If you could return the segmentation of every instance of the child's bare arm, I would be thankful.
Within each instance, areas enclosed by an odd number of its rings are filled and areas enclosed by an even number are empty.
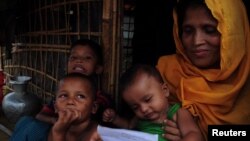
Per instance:
[[[106,122],[110,122],[116,126],[122,128],[131,129],[135,127],[137,121],[137,117],[136,119],[135,117],[129,120],[130,119],[126,119],[122,117],[121,117],[118,115],[117,114],[113,109],[106,109],[103,114],[103,121]]]
[[[50,115],[46,114],[41,111],[42,112],[40,112],[36,115],[36,119],[40,120],[41,121],[48,122],[46,123],[54,124],[55,123],[57,119],[54,117]]]
[[[90,141],[102,141],[101,136],[97,133],[99,132],[95,131],[90,138]]]
[[[38,119],[38,120],[52,124],[54,124],[56,122],[57,118],[53,115],[55,115],[54,107],[53,109],[54,105],[53,106],[54,102],[55,101],[51,101],[50,104],[48,104],[44,105],[40,112],[36,115],[36,119]]]
[[[200,130],[197,124],[192,116],[189,112],[188,110],[181,108],[177,113],[177,123],[181,132],[182,137],[181,141],[204,141],[204,139]]]
[[[65,109],[62,111],[58,111],[58,119],[53,126],[51,130],[51,132],[48,139],[54,141],[62,141],[66,140],[66,135],[68,131],[69,130],[71,125],[74,121],[81,120],[81,112],[73,109]]]
[[[51,141],[64,141],[66,136],[61,134],[54,133],[53,129],[51,129],[50,134],[49,132],[48,139],[46,140]]]

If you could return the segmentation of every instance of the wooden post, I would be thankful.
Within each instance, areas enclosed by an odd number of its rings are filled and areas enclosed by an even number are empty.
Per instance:
[[[104,51],[104,65],[103,84],[103,89],[110,94],[117,100],[118,92],[118,88],[119,70],[119,66],[120,58],[119,60],[120,52],[120,10],[118,10],[120,7],[120,0],[106,0],[104,1],[103,2],[103,19],[102,28],[103,30],[102,35]]]

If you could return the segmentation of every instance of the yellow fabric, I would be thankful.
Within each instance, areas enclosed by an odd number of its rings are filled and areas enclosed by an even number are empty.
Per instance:
[[[221,34],[221,52],[220,69],[200,69],[192,65],[191,63],[185,54],[178,34],[177,18],[174,11],[174,28],[173,32],[177,50],[176,54],[168,56],[164,56],[159,59],[157,67],[170,88],[171,93],[182,102],[182,106],[186,108],[198,119],[198,123],[204,133],[207,134],[207,125],[212,124],[250,124],[250,79],[249,75],[250,57],[250,46],[249,25],[245,8],[241,0],[205,0],[208,7],[212,12],[213,16],[218,20],[218,30]]]

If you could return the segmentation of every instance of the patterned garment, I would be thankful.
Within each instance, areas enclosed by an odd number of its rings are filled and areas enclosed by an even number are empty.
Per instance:
[[[16,124],[15,128],[9,140],[10,141],[47,141],[48,134],[50,130],[51,126],[50,124],[40,121],[32,117],[25,116],[21,118],[20,119]]]

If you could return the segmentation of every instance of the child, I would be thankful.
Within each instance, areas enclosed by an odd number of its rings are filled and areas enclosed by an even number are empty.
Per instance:
[[[67,75],[60,80],[58,88],[56,94],[55,106],[55,110],[58,115],[58,118],[51,129],[48,137],[48,141],[77,141],[81,140],[82,141],[88,141],[92,139],[96,135],[97,129],[97,123],[91,119],[91,115],[96,113],[98,106],[95,100],[97,88],[95,86],[95,82],[89,77],[80,73],[73,73]]]
[[[118,127],[131,129],[135,128],[141,131],[160,135],[159,136],[159,141],[165,141],[161,134],[164,134],[164,130],[162,128],[162,122],[167,118],[172,120],[177,123],[182,135],[184,141],[186,139],[190,139],[193,141],[203,140],[202,135],[198,127],[192,117],[190,113],[185,109],[180,108],[178,104],[173,105],[169,105],[167,97],[169,96],[169,90],[166,84],[164,84],[160,74],[156,69],[150,66],[143,65],[139,65],[131,68],[121,77],[120,88],[122,96],[126,103],[131,107],[134,112],[136,116],[131,120],[126,120],[120,116],[116,115],[115,111],[111,109],[106,109],[103,114],[103,121],[107,122],[111,122]]]
[[[68,61],[68,73],[76,72],[84,74],[93,77],[96,81],[97,84],[98,82],[98,76],[102,73],[103,69],[103,62],[102,49],[100,45],[91,40],[87,39],[81,39],[72,44],[70,53]],[[49,106],[47,104],[36,116],[36,118],[40,120],[51,124],[55,123],[56,119],[53,107],[55,102],[51,102]],[[97,119],[101,119],[104,109],[111,106],[111,101],[109,97],[103,93],[99,92],[98,90],[97,96],[97,100],[101,106],[98,110],[96,117]]]

